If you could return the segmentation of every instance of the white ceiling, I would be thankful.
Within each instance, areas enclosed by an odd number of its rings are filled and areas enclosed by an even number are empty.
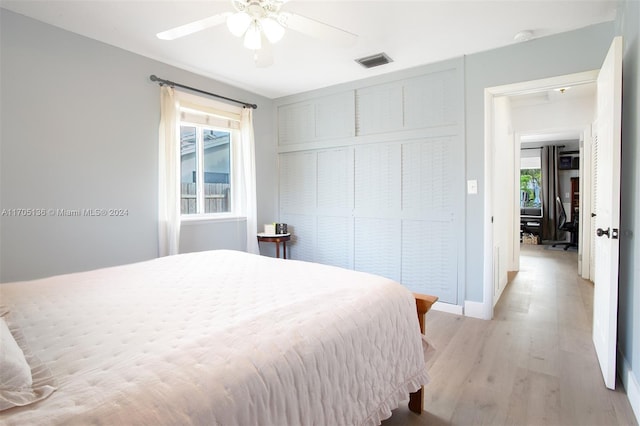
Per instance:
[[[511,108],[517,108],[526,107],[534,105],[541,105],[568,100],[584,99],[589,102],[595,102],[596,90],[596,86],[595,82],[591,82],[548,90],[542,90],[529,93],[513,95],[509,96]]]
[[[461,56],[514,43],[514,35],[521,30],[530,30],[536,38],[615,19],[616,0],[508,0],[486,1],[476,0],[344,1],[291,0],[282,9],[315,19],[357,34],[358,40],[353,47],[336,47],[325,41],[315,39],[289,30],[282,40],[272,48],[274,63],[268,68],[256,68],[252,52],[242,46],[242,40],[231,35],[224,24],[174,41],[159,40],[154,36],[158,32],[212,15],[233,10],[230,1],[104,0],[0,0],[1,7],[97,40],[272,98],[288,95]],[[395,62],[373,69],[363,69],[354,59],[385,51]]]
[[[530,93],[509,96],[510,104],[513,112],[522,108],[526,109],[533,106],[543,105],[553,109],[552,105],[558,105],[562,103],[569,104],[578,102],[590,104],[595,104],[596,100],[596,92],[597,86],[595,82],[591,82],[572,86],[548,90],[543,90]],[[572,149],[577,149],[585,126],[569,127],[551,132],[547,131],[543,132],[534,132],[521,135],[521,139],[522,147],[537,147],[547,145],[554,145],[564,141],[564,144]],[[565,89],[561,92],[559,89]]]

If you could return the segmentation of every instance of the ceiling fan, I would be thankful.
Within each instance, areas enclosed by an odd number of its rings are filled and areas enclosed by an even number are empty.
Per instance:
[[[335,44],[347,46],[353,44],[357,38],[357,35],[325,23],[297,14],[280,10],[282,6],[290,0],[230,0],[236,12],[227,12],[218,14],[164,31],[157,34],[158,38],[164,40],[174,40],[226,22],[228,29],[233,35],[244,38],[244,47],[255,51],[263,48],[263,38],[272,44],[278,42],[284,35],[287,28],[322,40],[326,40]]]

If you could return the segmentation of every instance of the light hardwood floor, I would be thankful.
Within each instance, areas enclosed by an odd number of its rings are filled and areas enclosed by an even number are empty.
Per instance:
[[[520,270],[508,285],[494,312],[494,320],[488,321],[434,311],[427,313],[426,334],[436,350],[428,365],[431,382],[425,387],[425,412],[419,416],[412,413],[404,406],[395,410],[391,418],[383,422],[383,426],[402,425],[598,425],[638,425],[621,384],[613,392],[605,388],[591,339],[593,284],[577,276],[577,253],[547,250],[542,246],[522,246]]]

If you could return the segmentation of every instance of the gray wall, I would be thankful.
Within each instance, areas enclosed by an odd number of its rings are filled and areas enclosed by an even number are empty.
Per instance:
[[[640,94],[640,86],[638,82],[640,50],[640,2],[628,0],[622,3],[616,21],[617,33],[623,36],[624,51],[623,62],[623,114],[621,184],[621,223],[618,337],[618,344],[622,359],[623,381],[627,390],[635,385],[636,405],[636,416],[640,417],[639,385],[640,381],[640,260],[640,240],[637,227],[640,223],[640,151],[640,134],[638,125]]]
[[[254,113],[258,183],[258,214],[271,220],[275,216],[277,195],[272,101],[259,96],[39,22],[0,8],[1,143],[0,148],[0,209],[67,209],[114,208],[127,210],[126,216],[118,217],[20,217],[3,215],[0,219],[0,282],[20,280],[132,262],[156,257],[158,252],[157,233],[157,146],[159,115],[159,86],[148,79],[151,74],[224,95],[257,103],[259,108]],[[235,222],[210,222],[186,225],[181,241],[181,252],[214,248],[244,248],[246,231]]]

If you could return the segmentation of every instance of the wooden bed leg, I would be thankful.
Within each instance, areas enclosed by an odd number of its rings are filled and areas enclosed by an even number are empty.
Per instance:
[[[438,299],[438,297],[429,295],[425,295],[417,293],[414,293],[416,304],[418,320],[419,321],[421,333],[425,335],[425,316],[432,306]],[[411,411],[418,414],[422,414],[424,401],[423,396],[424,385],[418,390],[410,394],[410,398],[408,406]]]
[[[437,296],[426,295],[417,293],[413,293],[416,302],[417,314],[421,332],[423,334],[425,334],[425,317],[426,313],[430,310],[433,304],[438,300]]]
[[[421,414],[423,410],[423,392],[424,386],[415,392],[410,393],[410,398],[408,406],[409,410],[417,414]]]

